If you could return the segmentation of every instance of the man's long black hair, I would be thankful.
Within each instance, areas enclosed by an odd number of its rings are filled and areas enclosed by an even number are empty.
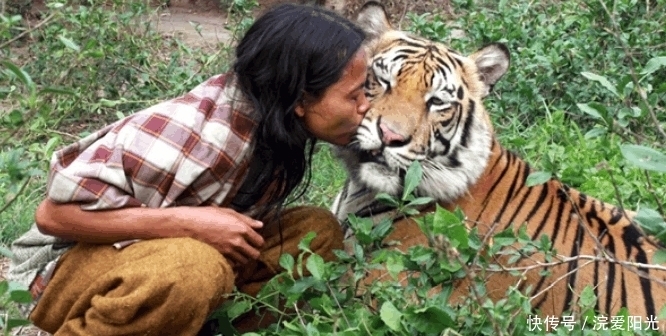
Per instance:
[[[259,210],[259,219],[269,213],[276,215],[290,202],[302,196],[311,181],[311,163],[316,140],[308,131],[295,112],[295,108],[306,94],[309,99],[319,99],[331,85],[340,80],[347,65],[361,46],[365,38],[364,32],[349,20],[323,7],[289,4],[282,4],[271,9],[255,21],[237,47],[233,69],[241,90],[255,108],[259,121],[254,139],[254,151],[245,181],[231,204],[238,211],[247,210],[265,196],[267,201]],[[293,191],[300,185],[298,192]]]

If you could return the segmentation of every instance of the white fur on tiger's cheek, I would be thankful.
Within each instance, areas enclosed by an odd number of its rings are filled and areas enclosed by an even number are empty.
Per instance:
[[[392,171],[386,166],[374,163],[364,163],[359,167],[358,174],[359,180],[368,187],[379,192],[383,192],[395,196],[399,195],[402,189],[401,180],[397,171]]]
[[[371,121],[366,118],[364,118],[361,123],[361,126],[358,128],[356,136],[357,141],[360,148],[366,151],[369,151],[379,149],[382,147],[381,137],[378,132],[375,122]]]
[[[465,194],[470,186],[476,183],[485,170],[490,154],[491,141],[492,139],[488,127],[477,119],[471,130],[466,148],[456,143],[449,153],[457,152],[457,159],[460,163],[460,166],[455,168],[449,167],[450,159],[448,155],[430,159],[426,162],[422,163],[423,169],[423,179],[417,190],[419,195],[431,197],[443,202],[453,202]]]

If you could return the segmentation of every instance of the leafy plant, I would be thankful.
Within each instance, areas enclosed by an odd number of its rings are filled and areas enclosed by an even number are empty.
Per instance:
[[[413,246],[403,251],[395,249],[395,242],[387,240],[391,231],[391,221],[375,224],[368,218],[349,217],[355,237],[347,251],[336,251],[337,260],[326,262],[308,248],[314,234],[307,235],[299,245],[301,253],[295,257],[287,254],[281,256],[280,263],[284,271],[271,280],[255,298],[236,292],[217,313],[225,335],[239,334],[232,326],[233,319],[251,310],[274,316],[271,326],[244,335],[321,335],[325,334],[360,335],[566,335],[593,335],[604,329],[608,335],[626,335],[631,316],[626,310],[613,317],[615,328],[611,330],[608,316],[595,315],[596,296],[589,285],[581,294],[577,306],[578,314],[571,313],[561,317],[536,315],[531,309],[530,298],[513,286],[507,291],[505,299],[495,302],[486,297],[488,276],[496,272],[512,272],[520,279],[520,275],[535,267],[542,267],[555,261],[549,237],[543,236],[535,241],[531,240],[524,227],[512,228],[482,236],[475,229],[469,230],[465,215],[459,210],[449,211],[437,206],[435,212],[414,219],[430,241],[427,246]],[[454,292],[454,282],[465,278],[471,281],[471,291],[453,305],[449,301]],[[402,214],[410,213],[415,209],[407,204],[417,198],[410,192],[397,199],[383,194],[380,198],[405,209]],[[522,256],[540,252],[546,256],[544,265],[526,266],[511,266]],[[421,179],[420,166],[416,162],[406,175],[405,185],[416,187]],[[651,323],[635,327],[638,335],[656,334],[656,316]],[[366,275],[378,271],[386,272],[379,281],[365,282]],[[496,260],[505,260],[501,266]]]
[[[8,336],[12,330],[14,328],[30,324],[30,321],[23,318],[17,317],[17,313],[10,313],[16,304],[27,304],[32,302],[32,295],[28,290],[17,283],[5,280],[0,280],[0,330],[3,330],[3,335]],[[11,252],[3,247],[0,247],[0,256],[11,257]]]

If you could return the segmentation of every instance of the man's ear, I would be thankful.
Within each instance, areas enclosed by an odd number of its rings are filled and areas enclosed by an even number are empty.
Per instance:
[[[305,104],[304,100],[300,100],[296,105],[295,109],[295,113],[299,118],[303,118],[305,114],[305,108],[304,104]]]

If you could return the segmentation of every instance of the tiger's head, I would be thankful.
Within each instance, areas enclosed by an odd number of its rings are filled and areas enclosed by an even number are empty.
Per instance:
[[[369,35],[365,46],[368,57],[368,74],[365,92],[372,104],[350,145],[338,149],[338,154],[353,179],[376,191],[397,195],[402,191],[404,173],[413,161],[419,161],[423,169],[423,179],[416,192],[448,203],[463,195],[484,171],[489,157],[493,130],[482,100],[508,69],[510,58],[507,48],[500,44],[491,44],[468,56],[461,55],[444,45],[397,30],[392,28],[383,7],[378,2],[367,2],[359,12],[357,22]]]

